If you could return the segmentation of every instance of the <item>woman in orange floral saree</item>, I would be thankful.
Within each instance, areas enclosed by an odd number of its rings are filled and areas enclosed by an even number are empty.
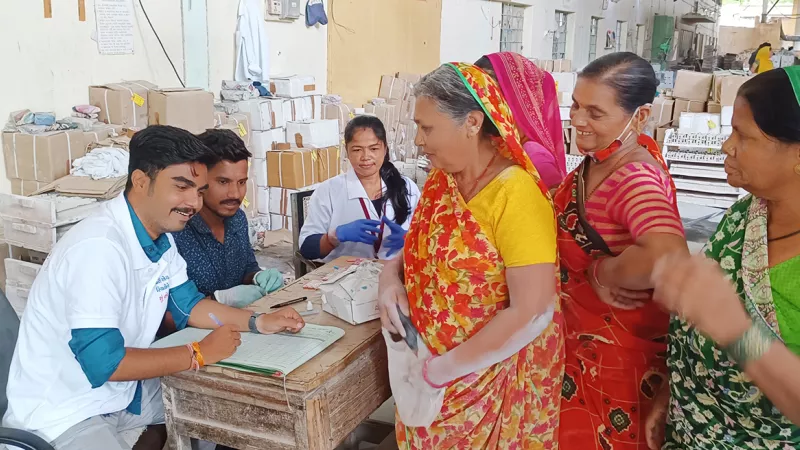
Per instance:
[[[415,118],[420,130],[417,139],[433,166],[407,236],[403,258],[387,263],[380,282],[380,303],[383,325],[388,331],[403,334],[396,307],[406,310],[433,358],[426,359],[421,373],[411,373],[408,378],[424,380],[419,390],[444,389],[444,399],[438,415],[429,427],[406,427],[398,413],[397,436],[400,449],[556,449],[562,370],[562,319],[557,298],[558,287],[554,213],[546,189],[521,146],[508,107],[496,83],[476,66],[447,64],[423,78],[416,87],[417,104]],[[393,392],[398,405],[403,399],[402,393]]]

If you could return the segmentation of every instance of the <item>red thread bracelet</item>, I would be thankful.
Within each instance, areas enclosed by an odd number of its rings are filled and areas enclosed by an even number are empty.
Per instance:
[[[425,361],[422,369],[423,379],[432,387],[436,389],[442,389],[447,387],[451,383],[446,383],[441,385],[437,385],[432,382],[429,378],[428,374],[428,370],[429,362],[438,356],[432,356]]]

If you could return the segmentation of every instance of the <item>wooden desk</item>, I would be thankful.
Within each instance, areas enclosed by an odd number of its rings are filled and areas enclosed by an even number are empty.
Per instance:
[[[220,367],[207,367],[197,372],[189,371],[162,378],[163,397],[170,443],[172,450],[190,450],[190,438],[197,438],[243,450],[259,449],[280,450],[299,449],[332,450],[391,395],[389,386],[386,349],[380,330],[380,321],[353,326],[325,312],[305,317],[307,323],[335,326],[345,330],[345,335],[330,347],[290,374],[284,380]],[[303,289],[303,285],[311,280],[320,279],[338,267],[347,266],[353,258],[339,258],[254,304],[251,309],[266,313],[271,305],[306,295],[321,310],[321,292]],[[299,310],[305,310],[306,304],[294,305]]]

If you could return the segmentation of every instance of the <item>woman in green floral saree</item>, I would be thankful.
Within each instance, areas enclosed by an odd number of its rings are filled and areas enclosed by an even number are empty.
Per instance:
[[[647,422],[648,445],[653,449],[800,449],[800,296],[800,65],[758,75],[741,86],[735,103],[732,135],[724,144],[728,182],[753,193],[732,206],[707,244],[705,257],[670,256],[659,261],[654,271],[655,299],[675,314],[671,325],[667,364],[670,372],[670,389],[661,393],[658,405]]]

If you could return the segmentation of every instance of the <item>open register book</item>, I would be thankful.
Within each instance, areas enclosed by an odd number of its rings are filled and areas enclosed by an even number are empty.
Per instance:
[[[241,333],[241,345],[231,357],[212,365],[233,368],[239,370],[279,377],[285,376],[324,350],[344,335],[344,330],[335,327],[307,324],[298,334],[284,333],[266,335],[247,333]],[[152,344],[151,348],[162,348],[182,346],[195,341],[199,342],[212,331],[188,327],[180,331],[157,341]]]

